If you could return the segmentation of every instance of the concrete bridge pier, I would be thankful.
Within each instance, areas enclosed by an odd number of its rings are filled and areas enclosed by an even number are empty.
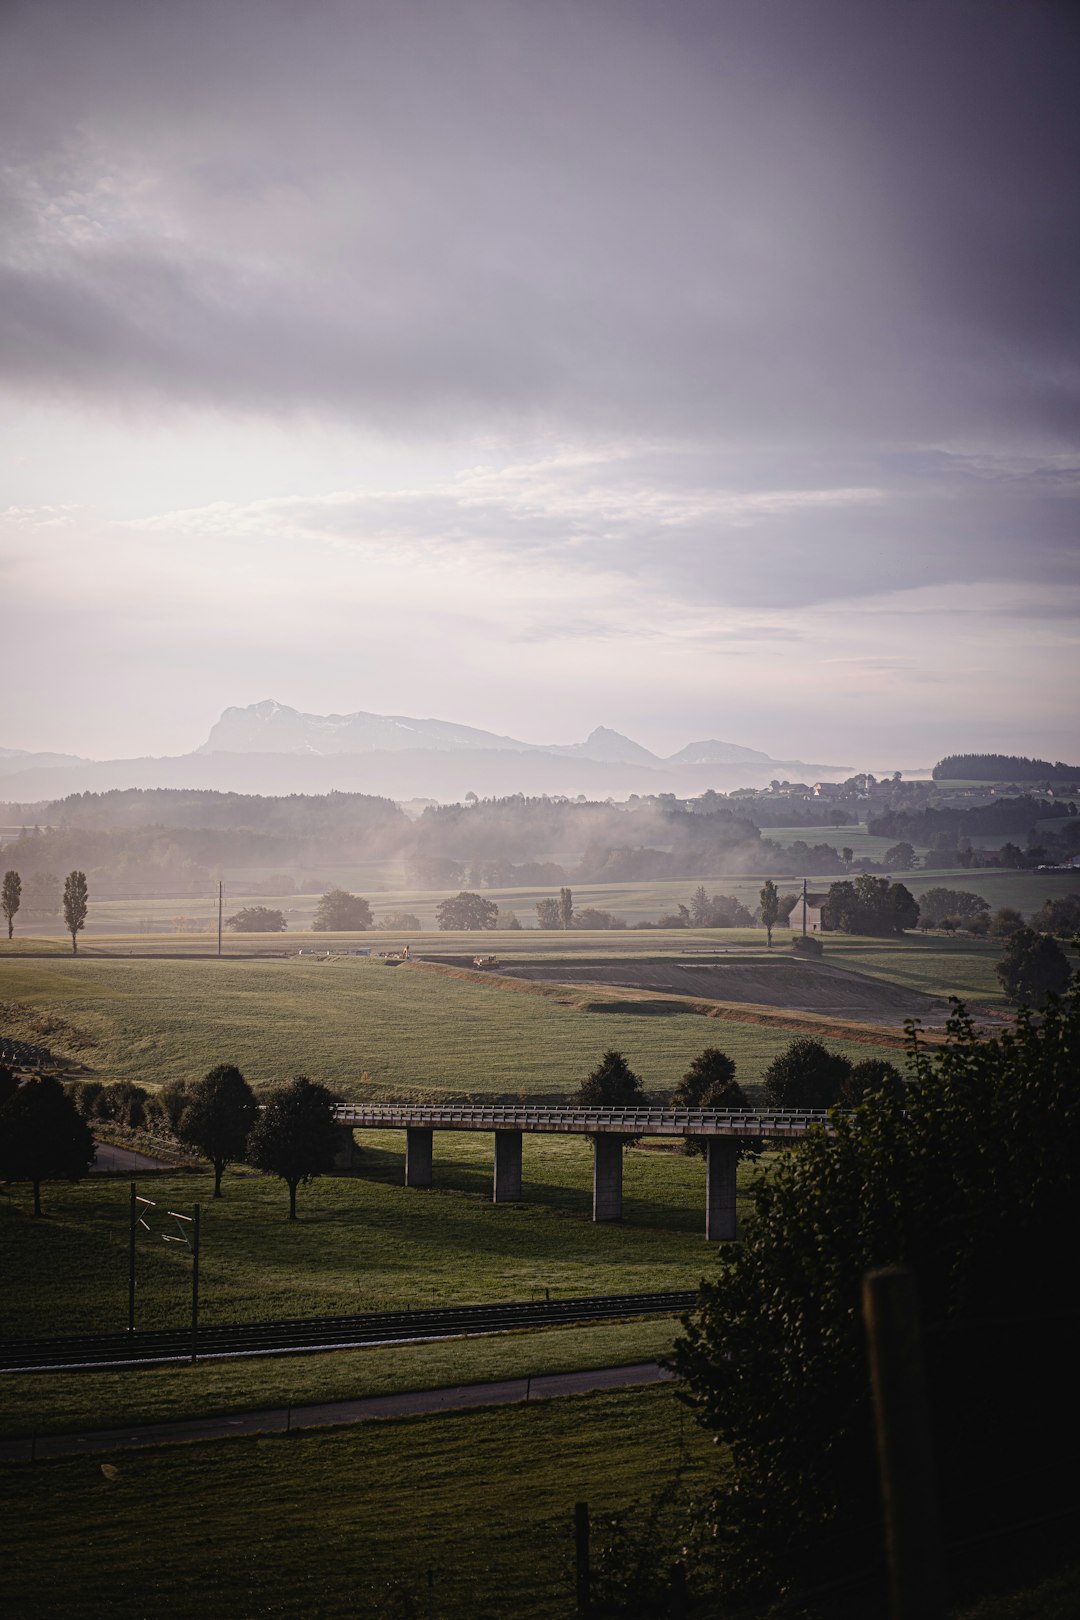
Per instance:
[[[593,1137],[594,1155],[593,1199],[593,1222],[620,1220],[622,1215],[622,1161],[623,1143],[621,1137],[613,1134],[598,1134]]]
[[[346,1170],[354,1168],[358,1157],[358,1151],[356,1147],[353,1129],[350,1125],[339,1130],[339,1146],[333,1162],[333,1168]]]
[[[522,1197],[522,1132],[518,1130],[495,1130],[494,1138],[493,1202],[519,1202]]]
[[[431,1188],[433,1177],[432,1167],[433,1157],[433,1131],[432,1127],[410,1126],[406,1131],[405,1186]]]
[[[736,1174],[738,1158],[738,1141],[719,1137],[707,1137],[706,1142],[706,1239],[712,1241],[734,1240],[736,1236]]]

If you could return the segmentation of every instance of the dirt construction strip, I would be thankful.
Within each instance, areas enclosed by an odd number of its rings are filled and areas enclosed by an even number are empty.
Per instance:
[[[653,1361],[621,1367],[571,1372],[285,1408],[280,1408],[171,1423],[148,1424],[82,1434],[68,1434],[0,1441],[0,1462],[27,1462],[55,1457],[127,1450],[345,1425],[488,1406],[510,1405],[533,1400],[655,1383],[675,1376]]]

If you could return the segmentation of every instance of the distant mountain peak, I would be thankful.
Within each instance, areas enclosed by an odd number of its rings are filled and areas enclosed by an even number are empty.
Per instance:
[[[690,765],[735,764],[744,762],[771,763],[771,756],[761,751],[734,744],[711,739],[691,743],[666,759],[668,765]]]

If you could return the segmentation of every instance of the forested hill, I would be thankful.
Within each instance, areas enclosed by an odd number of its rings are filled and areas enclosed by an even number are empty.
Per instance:
[[[355,792],[332,792],[320,795],[269,796],[210,790],[164,789],[120,789],[107,791],[76,793],[56,801],[31,805],[7,805],[4,816],[11,823],[41,824],[56,828],[111,830],[157,828],[180,829],[236,829],[306,836],[363,830],[371,834],[400,833],[409,825],[408,818],[392,799]]]
[[[1064,781],[1080,784],[1080,766],[1066,764],[1060,761],[1052,763],[1043,759],[995,754],[959,754],[945,757],[933,767],[932,775],[935,780],[1023,782]]]

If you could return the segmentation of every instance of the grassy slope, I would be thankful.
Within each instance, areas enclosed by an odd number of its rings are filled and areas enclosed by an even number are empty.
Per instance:
[[[10,1613],[40,1617],[113,1617],[239,1615],[321,1616],[436,1614],[450,1620],[516,1615],[522,1620],[544,1620],[572,1612],[572,1504],[583,1498],[597,1515],[655,1490],[673,1477],[684,1454],[689,1482],[702,1484],[718,1456],[689,1421],[682,1452],[675,1398],[667,1389],[590,1396],[477,1413],[374,1424],[329,1435],[268,1438],[118,1456],[119,1479],[104,1478],[98,1459],[81,1458],[7,1469],[0,1475],[7,1558],[4,1595]],[[400,1582],[418,1605],[407,1609],[392,1589]],[[435,1571],[432,1607],[427,1611],[427,1569]]]
[[[300,1221],[286,1221],[287,1197],[282,1183],[247,1172],[229,1172],[222,1201],[212,1202],[209,1174],[144,1176],[140,1189],[165,1209],[189,1210],[196,1198],[203,1203],[201,1299],[204,1321],[262,1319],[537,1297],[692,1287],[717,1259],[704,1239],[704,1166],[700,1158],[641,1149],[625,1154],[624,1223],[594,1225],[590,1219],[591,1150],[584,1138],[525,1137],[523,1205],[491,1205],[491,1137],[437,1133],[434,1187],[428,1191],[403,1188],[401,1138],[388,1132],[364,1137],[364,1174],[322,1178],[299,1192]],[[126,1323],[128,1182],[95,1176],[77,1187],[51,1183],[44,1189],[45,1220],[32,1219],[29,1188],[19,1184],[0,1200],[0,1270],[6,1279],[0,1310],[0,1338],[123,1327]],[[140,1235],[138,1321],[145,1328],[187,1321],[189,1264],[186,1251],[159,1238],[172,1224],[155,1216],[153,1233]],[[739,1185],[744,1198],[752,1169],[742,1166]]]
[[[597,1012],[526,986],[510,992],[493,983],[469,981],[364,960],[228,962],[81,959],[0,961],[0,1003],[21,1003],[64,1020],[92,1041],[77,1054],[98,1075],[152,1083],[195,1078],[220,1061],[236,1062],[254,1082],[279,1080],[301,1071],[332,1084],[354,1099],[366,1094],[361,1075],[392,1091],[566,1095],[609,1046],[622,1051],[650,1088],[670,1090],[703,1047],[720,1044],[737,1060],[740,1080],[753,1087],[789,1037],[782,1029],[726,1021],[723,1026],[688,1011],[646,1015],[629,1000],[617,1010]],[[37,1035],[25,1021],[8,1019],[7,1028],[66,1052],[74,1049],[63,1033]],[[869,1056],[873,1047],[851,1045],[850,1055]]]

